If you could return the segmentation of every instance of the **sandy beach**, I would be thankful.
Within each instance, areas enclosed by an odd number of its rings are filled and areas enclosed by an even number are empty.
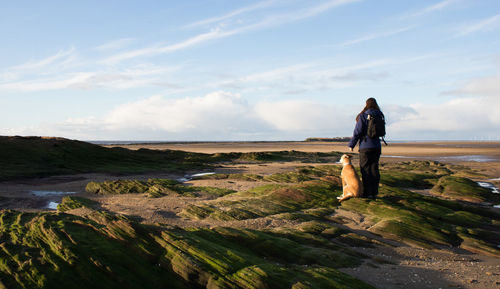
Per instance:
[[[203,153],[251,152],[293,150],[308,152],[328,152],[333,151],[348,152],[347,142],[199,142],[187,143],[164,143],[113,145],[103,145],[106,147],[122,147],[135,150],[142,148],[162,150],[167,149]],[[500,158],[500,142],[413,142],[401,143],[388,143],[388,146],[383,145],[382,150],[383,155],[389,156],[431,156],[476,155],[487,155]]]

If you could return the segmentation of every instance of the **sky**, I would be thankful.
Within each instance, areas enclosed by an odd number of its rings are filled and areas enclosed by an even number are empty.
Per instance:
[[[205,141],[303,140],[308,137],[342,137],[352,135],[356,116],[363,108],[368,97],[376,98],[387,119],[387,140],[500,140],[500,0],[246,0],[134,1],[130,0],[88,1],[0,1],[0,135],[23,135],[56,136],[82,140]]]

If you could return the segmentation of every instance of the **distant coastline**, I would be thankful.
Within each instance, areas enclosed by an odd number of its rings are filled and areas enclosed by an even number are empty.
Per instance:
[[[227,144],[231,143],[238,144],[273,143],[279,144],[280,143],[312,143],[316,142],[320,143],[323,142],[338,143],[349,142],[351,137],[337,138],[308,138],[305,140],[273,140],[269,141],[263,140],[250,141],[234,140],[212,141],[214,140],[200,141],[161,141],[135,140],[83,140],[83,141],[94,144],[106,146],[113,145],[155,145],[172,144],[170,145],[179,144],[208,144],[212,143]],[[397,144],[414,143],[500,143],[498,140],[385,140],[389,143]]]

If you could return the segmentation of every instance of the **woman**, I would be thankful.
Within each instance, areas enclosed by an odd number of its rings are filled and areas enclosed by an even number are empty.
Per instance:
[[[363,186],[363,197],[375,199],[377,197],[380,178],[379,167],[379,161],[381,153],[381,143],[379,137],[371,138],[367,135],[368,121],[369,117],[376,116],[383,116],[383,114],[374,98],[370,98],[366,100],[366,105],[362,111],[356,116],[356,124],[352,138],[348,145],[352,152],[359,140],[359,155]]]

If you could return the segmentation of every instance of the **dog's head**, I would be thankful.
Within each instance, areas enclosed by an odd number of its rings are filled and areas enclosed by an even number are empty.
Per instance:
[[[344,164],[348,164],[352,162],[351,161],[352,156],[347,154],[344,154],[340,159],[340,163]]]

